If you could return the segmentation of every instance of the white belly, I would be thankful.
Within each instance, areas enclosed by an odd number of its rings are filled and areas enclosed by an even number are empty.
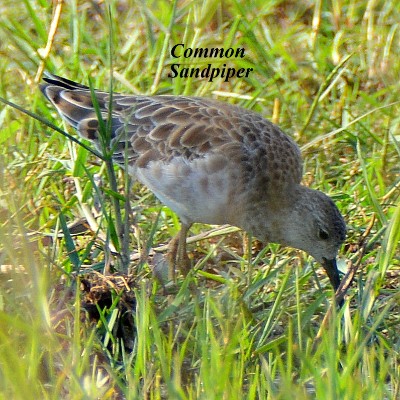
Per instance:
[[[242,196],[240,172],[238,168],[232,168],[232,164],[228,165],[226,158],[216,159],[214,155],[213,161],[207,158],[201,158],[188,162],[178,157],[174,159],[168,164],[152,160],[145,168],[138,168],[134,173],[139,181],[148,187],[161,201],[175,212],[184,223],[198,222],[210,224],[236,224],[235,216],[240,205]]]

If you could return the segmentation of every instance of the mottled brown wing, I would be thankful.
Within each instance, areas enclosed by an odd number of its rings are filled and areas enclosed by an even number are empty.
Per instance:
[[[211,153],[225,155],[228,160],[238,160],[252,176],[257,171],[257,176],[265,180],[265,184],[272,180],[284,183],[294,182],[299,183],[301,179],[301,159],[299,150],[296,144],[276,126],[256,113],[233,105],[209,99],[179,96],[143,96],[112,94],[112,112],[109,112],[110,96],[107,92],[95,91],[97,106],[101,113],[105,126],[110,126],[113,158],[120,165],[124,166],[126,159],[128,163],[136,168],[145,168],[150,161],[168,162],[175,157],[181,157],[188,162]],[[44,80],[41,90],[57,109],[62,117],[79,132],[81,136],[94,142],[100,148],[99,124],[89,88],[66,79],[49,74]]]

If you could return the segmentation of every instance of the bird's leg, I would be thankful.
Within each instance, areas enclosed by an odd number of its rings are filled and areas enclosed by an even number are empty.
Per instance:
[[[168,246],[169,279],[175,282],[175,266],[183,275],[187,275],[190,269],[190,263],[189,259],[187,255],[186,246],[186,236],[191,224],[187,225],[182,223],[181,228],[177,235],[173,237]]]
[[[187,254],[187,234],[190,228],[191,224],[190,225],[182,224],[181,229],[179,233],[179,240],[177,258],[177,266],[181,273],[185,276],[189,273],[190,269],[190,262],[189,258]]]
[[[173,237],[170,241],[168,245],[167,257],[168,263],[168,280],[172,282],[175,282],[175,269],[176,257],[179,244],[180,232],[178,232],[178,234]]]

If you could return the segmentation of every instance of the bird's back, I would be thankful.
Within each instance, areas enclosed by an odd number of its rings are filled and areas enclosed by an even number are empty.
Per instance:
[[[255,193],[259,196],[300,183],[302,171],[300,151],[294,141],[273,124],[256,113],[230,104],[205,98],[167,95],[147,96],[112,94],[94,90],[95,102],[89,87],[52,75],[47,75],[40,89],[57,109],[63,118],[78,131],[81,136],[92,141],[100,148],[100,130],[97,116],[100,111],[105,126],[109,128],[114,161],[123,166],[127,164],[130,172],[150,188],[164,202],[185,219],[210,223],[234,223],[231,216],[226,215],[227,206],[237,198],[238,204],[232,208],[231,215],[244,202],[243,193]],[[216,211],[206,219],[204,210],[196,211],[196,204],[204,203],[208,199],[215,202],[207,205]],[[202,196],[197,193],[198,189],[202,187]]]

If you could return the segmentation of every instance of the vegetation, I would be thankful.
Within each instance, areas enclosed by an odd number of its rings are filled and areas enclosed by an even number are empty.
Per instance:
[[[0,96],[49,121],[47,125],[8,106],[0,105],[0,398],[122,399],[400,399],[400,248],[400,100],[400,25],[400,10],[397,0],[369,1],[340,0],[308,2],[260,0],[146,1],[62,1],[24,0],[19,3],[4,0],[0,6]],[[143,257],[143,253],[168,241],[180,229],[177,217],[137,182],[132,184],[119,168],[102,161],[52,128],[51,123],[67,130],[37,88],[44,69],[97,88],[119,92],[207,96],[255,110],[278,124],[302,146],[306,184],[330,194],[346,218],[349,230],[339,267],[360,260],[360,268],[342,309],[332,312],[324,323],[333,295],[327,278],[313,260],[301,252],[271,244],[266,247],[235,229],[214,230],[208,226],[194,226],[188,252],[195,267],[186,279],[181,278],[178,292],[169,296],[154,274],[157,256]],[[178,60],[191,68],[222,65],[253,70],[246,77],[226,79],[170,78],[171,64],[178,62],[170,54],[171,47],[179,42],[190,48],[220,47],[245,48],[245,58],[213,59],[190,58]],[[129,241],[121,241],[120,231],[129,220]],[[104,270],[112,273],[115,266],[119,273],[103,276]],[[201,231],[213,233],[201,241]]]

